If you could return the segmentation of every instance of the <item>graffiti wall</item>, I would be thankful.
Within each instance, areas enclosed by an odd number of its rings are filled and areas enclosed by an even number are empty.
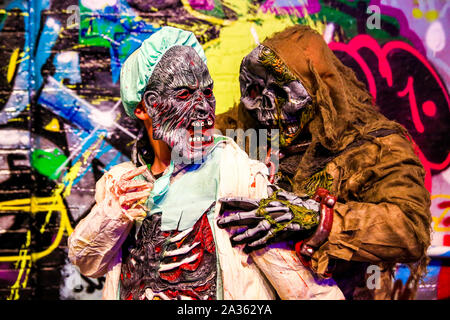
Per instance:
[[[239,101],[238,73],[241,59],[266,37],[293,24],[308,24],[321,33],[339,58],[354,70],[361,81],[365,83],[385,115],[402,123],[411,133],[427,173],[426,184],[432,195],[433,245],[429,253],[432,258],[426,280],[420,287],[419,299],[450,298],[450,266],[445,257],[450,257],[450,101],[448,91],[450,83],[450,60],[448,34],[450,27],[450,1],[440,0],[203,0],[0,0],[0,299],[96,299],[101,297],[104,278],[92,279],[82,276],[67,260],[67,239],[79,220],[93,207],[95,182],[111,167],[129,159],[131,145],[137,134],[136,124],[124,115],[119,95],[119,74],[122,63],[147,37],[166,24],[193,31],[204,47],[215,86],[218,113],[226,111]],[[400,280],[406,277],[407,269],[399,266],[397,275]]]

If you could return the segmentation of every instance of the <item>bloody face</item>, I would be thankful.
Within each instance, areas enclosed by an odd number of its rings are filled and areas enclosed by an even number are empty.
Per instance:
[[[241,101],[246,109],[255,120],[257,120],[262,127],[280,130],[280,147],[289,145],[301,132],[301,113],[306,106],[310,105],[312,100],[303,85],[280,59],[276,55],[272,50],[262,45],[261,44],[242,60],[240,75]]]
[[[166,143],[184,159],[192,160],[201,158],[205,155],[208,148],[213,142],[212,131],[215,119],[215,98],[213,94],[213,82],[206,65],[193,48],[184,46],[175,46],[168,50],[161,59],[153,72],[144,96],[149,114],[152,120],[153,132],[153,139],[162,140]]]

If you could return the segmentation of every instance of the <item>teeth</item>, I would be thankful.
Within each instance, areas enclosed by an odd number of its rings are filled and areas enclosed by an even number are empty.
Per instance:
[[[300,127],[293,125],[295,126],[289,126],[287,129],[287,130],[289,134],[295,134],[295,133],[298,129]]]
[[[194,137],[189,137],[189,142],[201,142],[210,141],[212,140],[212,136],[196,136]]]
[[[205,125],[204,121],[195,121],[190,124],[194,127],[203,127]],[[212,125],[212,123],[209,119],[208,124],[208,125]]]

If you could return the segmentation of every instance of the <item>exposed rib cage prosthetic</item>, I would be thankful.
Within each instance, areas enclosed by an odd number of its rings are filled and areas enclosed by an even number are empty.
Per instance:
[[[206,300],[216,299],[216,263],[215,246],[211,229],[206,214],[201,217],[192,228],[180,232],[176,231],[161,232],[161,214],[154,214],[144,220],[136,238],[132,231],[126,240],[121,273],[120,294],[122,299],[139,299],[143,300],[160,299],[191,299]]]

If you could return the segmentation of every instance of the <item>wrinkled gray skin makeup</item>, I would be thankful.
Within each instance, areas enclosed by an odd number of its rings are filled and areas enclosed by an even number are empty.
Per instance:
[[[149,81],[144,97],[148,114],[152,120],[153,139],[162,140],[175,150],[182,159],[201,159],[207,147],[212,144],[212,130],[215,119],[215,98],[213,94],[213,82],[206,65],[194,49],[186,46],[174,46],[165,53],[155,68]]]
[[[259,60],[260,54],[262,50],[266,49],[263,45],[259,45],[248,55],[243,60],[241,64],[240,77],[241,101],[252,117],[254,117],[263,127],[274,128],[279,128],[282,133],[284,131],[291,134],[298,130],[299,126],[299,115],[301,110],[312,101],[306,90],[299,80],[288,81],[280,81],[278,77],[267,69]],[[279,117],[280,122],[276,121]],[[276,109],[278,104],[279,110]]]

